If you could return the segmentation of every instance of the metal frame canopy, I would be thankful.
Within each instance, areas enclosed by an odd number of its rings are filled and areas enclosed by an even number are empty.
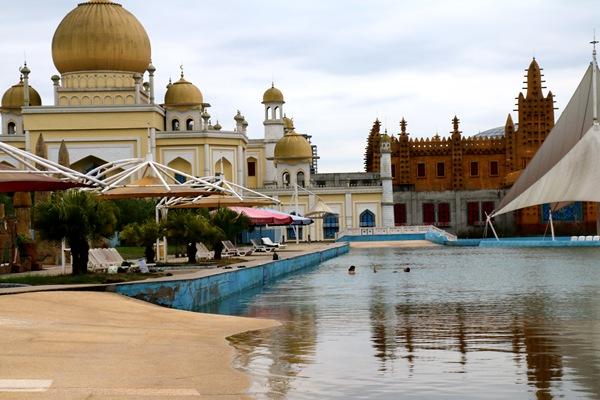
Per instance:
[[[15,147],[0,141],[0,152],[14,160],[20,165],[20,169],[10,170],[10,174],[17,174],[45,176],[57,179],[66,183],[71,182],[77,184],[74,186],[103,187],[107,185],[96,177],[87,175],[36,155],[24,150],[19,149]]]
[[[135,158],[119,160],[102,165],[88,172],[87,176],[94,177],[102,181],[105,185],[98,193],[101,198],[112,199],[155,197],[165,198],[180,197],[202,197],[217,194],[227,195],[232,194],[222,187],[205,178],[199,178],[164,165],[154,161],[152,155],[148,154],[146,158]],[[187,180],[183,182],[178,181],[174,176],[180,176]]]
[[[221,192],[210,195],[184,196],[177,196],[165,197],[158,203],[157,208],[167,209],[176,208],[215,208],[233,206],[248,206],[246,207],[279,205],[280,201],[268,196],[248,188],[226,180],[221,176],[210,176],[212,177],[196,178],[207,182],[219,188]]]

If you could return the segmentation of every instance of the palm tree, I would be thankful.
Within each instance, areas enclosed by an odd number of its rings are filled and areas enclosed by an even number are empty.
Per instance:
[[[190,210],[174,210],[169,213],[164,226],[168,237],[175,242],[176,246],[185,246],[187,250],[188,262],[194,264],[196,251],[195,242],[203,242],[211,246],[211,244],[225,239],[225,236],[221,229],[212,225],[208,218],[208,213],[200,213]]]
[[[71,249],[72,257],[72,275],[83,274],[87,273],[89,241],[100,236],[107,236],[113,233],[116,224],[115,209],[110,203],[98,200],[92,193],[81,191],[71,190],[60,193],[55,193],[48,199],[38,204],[35,209],[34,226],[43,239],[59,242],[65,239]]]
[[[124,241],[131,244],[144,247],[144,255],[148,263],[153,263],[155,258],[155,251],[153,247],[157,240],[162,234],[162,230],[159,224],[154,219],[150,219],[143,223],[133,223],[126,225],[120,234],[120,238]]]

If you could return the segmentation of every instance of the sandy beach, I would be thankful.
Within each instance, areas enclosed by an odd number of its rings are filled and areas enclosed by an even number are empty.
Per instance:
[[[115,294],[90,292],[39,292],[0,297],[0,334],[3,349],[0,353],[0,399],[168,399],[235,399],[248,398],[245,394],[250,383],[248,377],[231,366],[233,350],[225,338],[237,333],[277,326],[277,321],[194,313],[164,308]]]

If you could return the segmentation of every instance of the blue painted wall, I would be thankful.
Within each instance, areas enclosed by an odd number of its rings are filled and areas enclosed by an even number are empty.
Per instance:
[[[382,235],[344,236],[337,239],[336,242],[359,242],[382,241],[391,241],[414,240],[426,240],[426,234],[388,234],[386,235]]]
[[[234,270],[206,277],[196,279],[152,282],[139,282],[128,284],[116,284],[111,289],[118,293],[150,302],[156,304],[184,310],[194,310],[213,302],[219,301],[231,295],[253,287],[264,285],[276,279],[307,267],[314,266],[322,262],[348,252],[350,246],[347,244],[317,252],[293,257],[281,260],[269,262],[260,266]]]

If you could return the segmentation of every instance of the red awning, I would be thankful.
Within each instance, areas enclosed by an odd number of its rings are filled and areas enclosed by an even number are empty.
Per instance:
[[[6,193],[11,192],[49,191],[64,190],[76,187],[81,187],[86,185],[71,181],[65,181],[52,177],[36,173],[30,171],[26,172],[22,172],[8,166],[0,165],[0,192]]]
[[[246,207],[229,207],[229,209],[238,213],[243,214],[251,220],[252,225],[289,225],[293,223],[293,219],[292,216],[276,212],[272,212],[268,210]]]

